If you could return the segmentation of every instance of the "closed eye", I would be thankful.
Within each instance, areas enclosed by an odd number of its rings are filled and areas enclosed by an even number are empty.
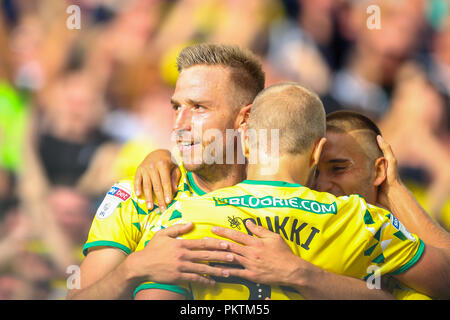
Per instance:
[[[331,159],[329,162],[329,167],[333,173],[339,173],[343,172],[354,164],[352,160],[346,159],[336,158],[338,159]]]

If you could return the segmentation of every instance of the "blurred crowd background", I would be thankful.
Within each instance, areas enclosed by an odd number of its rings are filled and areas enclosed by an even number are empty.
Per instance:
[[[67,266],[81,264],[81,250],[97,206],[116,179],[131,175],[145,155],[156,148],[171,148],[172,109],[169,102],[177,76],[175,57],[184,46],[205,41],[236,44],[250,49],[259,56],[267,74],[267,85],[286,80],[299,82],[319,93],[328,112],[340,109],[353,109],[365,113],[378,123],[385,137],[391,144],[401,166],[401,175],[408,187],[435,220],[450,230],[450,2],[444,0],[130,0],[57,0],[0,0],[0,299],[63,299],[66,293]],[[380,7],[381,29],[369,29],[366,24],[371,15],[366,9],[374,4]],[[81,9],[81,29],[69,29],[67,22],[73,12],[66,11],[74,3]]]

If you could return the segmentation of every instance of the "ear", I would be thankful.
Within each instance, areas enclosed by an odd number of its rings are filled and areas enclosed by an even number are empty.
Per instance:
[[[246,126],[248,122],[249,117],[252,105],[253,104],[250,104],[245,106],[240,109],[235,121],[235,128],[238,129],[245,125]]]
[[[311,157],[310,164],[311,167],[317,165],[318,165],[323,147],[326,142],[326,138],[324,137],[319,139],[315,142],[315,143],[313,148]]]
[[[386,179],[387,175],[387,169],[388,163],[385,157],[380,157],[375,160],[374,166],[374,170],[375,174],[373,185],[376,187],[380,186]]]
[[[246,122],[242,124],[238,129],[242,151],[244,156],[248,159],[249,155],[249,146],[248,127],[247,122]]]

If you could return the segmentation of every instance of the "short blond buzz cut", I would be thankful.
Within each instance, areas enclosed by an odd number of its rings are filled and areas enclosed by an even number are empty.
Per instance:
[[[297,83],[289,82],[287,83],[281,83],[270,86],[258,94],[253,103],[248,122],[248,128],[256,130],[264,129],[268,130],[273,129],[279,129],[279,147],[280,153],[295,154],[299,154],[309,151],[316,141],[325,136],[326,130],[326,116],[323,104],[317,94],[303,87]]]
[[[252,103],[257,94],[265,88],[265,74],[257,57],[249,50],[232,45],[207,43],[203,43],[186,47],[181,51],[177,58],[177,68],[179,72],[196,65],[222,66],[230,69],[230,80],[234,85],[236,92],[232,95],[233,103],[237,106],[244,106]]]

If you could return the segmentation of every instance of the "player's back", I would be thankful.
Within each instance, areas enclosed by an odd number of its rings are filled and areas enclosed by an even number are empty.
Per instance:
[[[412,242],[416,242],[417,238],[408,233],[393,239],[392,235],[399,230],[393,228],[392,222],[395,217],[387,215],[385,210],[369,205],[358,195],[337,198],[331,194],[316,192],[300,185],[277,181],[264,181],[246,180],[237,185],[212,192],[193,200],[182,200],[161,216],[160,226],[166,227],[171,225],[190,221],[194,223],[194,229],[182,237],[189,238],[218,237],[211,232],[211,226],[220,226],[236,229],[251,235],[244,222],[249,219],[255,223],[281,235],[296,255],[326,270],[362,279],[370,275],[373,270],[368,267],[375,264],[384,273],[395,271],[419,251],[418,246],[409,246],[406,251],[411,252],[401,257],[391,254],[393,244],[406,237]],[[300,295],[289,288],[274,286],[266,286],[235,278],[216,278],[217,285],[212,288],[191,284],[189,290],[196,299],[263,299],[267,297],[274,299],[301,299]]]

